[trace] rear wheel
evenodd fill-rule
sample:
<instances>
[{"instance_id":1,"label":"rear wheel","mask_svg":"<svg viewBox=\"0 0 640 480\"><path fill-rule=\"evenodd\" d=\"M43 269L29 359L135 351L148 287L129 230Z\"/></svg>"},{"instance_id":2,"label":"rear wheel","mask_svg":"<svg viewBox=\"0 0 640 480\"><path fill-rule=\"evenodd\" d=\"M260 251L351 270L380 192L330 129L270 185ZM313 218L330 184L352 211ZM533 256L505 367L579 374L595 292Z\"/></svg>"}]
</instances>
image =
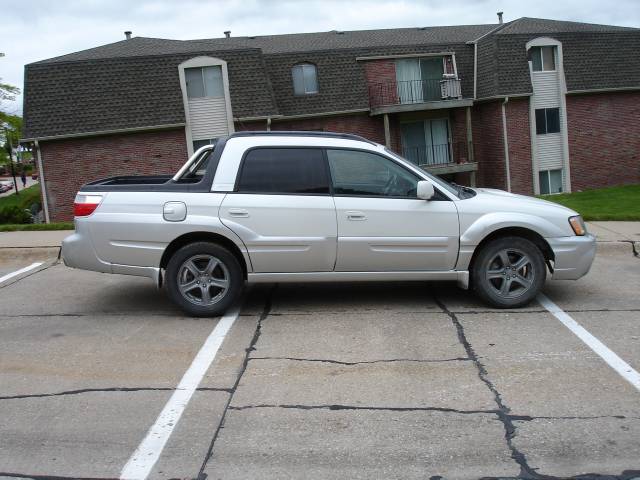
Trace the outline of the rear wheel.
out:
<instances>
[{"instance_id":1,"label":"rear wheel","mask_svg":"<svg viewBox=\"0 0 640 480\"><path fill-rule=\"evenodd\" d=\"M195 316L214 316L222 314L239 298L244 282L242 269L236 257L225 248L215 244L206 242L196 242L180 248L169 260L165 275L168 294L172 301L189 314Z\"/></svg>"},{"instance_id":2,"label":"rear wheel","mask_svg":"<svg viewBox=\"0 0 640 480\"><path fill-rule=\"evenodd\" d=\"M526 305L534 299L544 284L546 277L546 268L543 255L539 248L529 240L519 237L503 237L491 241L482 247L472 266L472 276L474 288L479 297L489 304L499 308L513 308Z\"/></svg>"}]
</instances>

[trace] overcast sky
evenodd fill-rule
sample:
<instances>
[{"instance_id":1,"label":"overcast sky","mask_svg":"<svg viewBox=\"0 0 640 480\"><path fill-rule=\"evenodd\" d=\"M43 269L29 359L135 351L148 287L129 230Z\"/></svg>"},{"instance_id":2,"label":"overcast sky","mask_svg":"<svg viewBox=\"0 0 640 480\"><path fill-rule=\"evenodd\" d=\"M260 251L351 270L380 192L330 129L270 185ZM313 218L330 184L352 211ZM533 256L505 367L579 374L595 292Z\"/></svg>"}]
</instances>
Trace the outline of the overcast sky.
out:
<instances>
[{"instance_id":1,"label":"overcast sky","mask_svg":"<svg viewBox=\"0 0 640 480\"><path fill-rule=\"evenodd\" d=\"M506 22L523 16L640 27L640 0L541 0L531 1L495 0L407 0L403 1L347 0L214 0L111 0L107 1L89 0L58 1L46 0L0 0L0 51L7 55L0 59L0 76L3 82L23 87L23 66L28 63L121 40L125 30L132 30L134 36L185 39L222 37L225 30L231 30L233 36L241 36L321 31L468 24L497 23L496 12L502 10ZM6 112L22 113L22 96L1 106Z\"/></svg>"}]
</instances>

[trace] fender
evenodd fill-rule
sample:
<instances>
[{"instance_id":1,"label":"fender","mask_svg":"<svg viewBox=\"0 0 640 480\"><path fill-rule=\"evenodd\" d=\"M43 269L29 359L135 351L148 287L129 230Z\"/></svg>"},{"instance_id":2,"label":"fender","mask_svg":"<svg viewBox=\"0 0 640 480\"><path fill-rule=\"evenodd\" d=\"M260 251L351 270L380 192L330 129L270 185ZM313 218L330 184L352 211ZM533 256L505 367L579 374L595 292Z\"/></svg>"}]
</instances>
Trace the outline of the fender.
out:
<instances>
[{"instance_id":1,"label":"fender","mask_svg":"<svg viewBox=\"0 0 640 480\"><path fill-rule=\"evenodd\" d=\"M480 244L482 240L494 232L506 228L520 228L532 231L544 238L564 237L567 236L567 232L551 222L538 216L521 213L497 212L484 215L477 219L463 231L461 231L460 244L460 248L456 270L467 270L476 247ZM461 218L461 230L463 226Z\"/></svg>"}]
</instances>

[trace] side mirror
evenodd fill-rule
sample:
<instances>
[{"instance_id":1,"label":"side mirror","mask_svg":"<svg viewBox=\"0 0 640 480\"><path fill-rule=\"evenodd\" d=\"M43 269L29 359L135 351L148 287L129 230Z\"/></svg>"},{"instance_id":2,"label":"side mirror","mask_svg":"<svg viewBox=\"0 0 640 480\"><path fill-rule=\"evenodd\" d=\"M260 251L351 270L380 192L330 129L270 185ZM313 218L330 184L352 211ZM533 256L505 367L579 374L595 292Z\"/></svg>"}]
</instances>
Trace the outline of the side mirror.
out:
<instances>
[{"instance_id":1,"label":"side mirror","mask_svg":"<svg viewBox=\"0 0 640 480\"><path fill-rule=\"evenodd\" d=\"M431 182L424 180L422 181L418 181L417 186L417 198L425 200L430 200L435 194L434 186Z\"/></svg>"}]
</instances>

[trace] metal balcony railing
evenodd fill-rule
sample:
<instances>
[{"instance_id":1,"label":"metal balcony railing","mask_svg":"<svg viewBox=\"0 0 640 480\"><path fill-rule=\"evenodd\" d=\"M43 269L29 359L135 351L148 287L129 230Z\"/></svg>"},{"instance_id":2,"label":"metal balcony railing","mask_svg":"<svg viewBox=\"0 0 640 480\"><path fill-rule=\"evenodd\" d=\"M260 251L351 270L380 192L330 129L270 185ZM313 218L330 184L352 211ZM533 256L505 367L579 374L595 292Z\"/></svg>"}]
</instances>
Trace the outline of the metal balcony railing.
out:
<instances>
[{"instance_id":1,"label":"metal balcony railing","mask_svg":"<svg viewBox=\"0 0 640 480\"><path fill-rule=\"evenodd\" d=\"M467 163L473 161L472 150L472 145L465 142L455 142L446 144L419 146L407 146L402 148L402 153L403 157L420 167L428 167Z\"/></svg>"},{"instance_id":2,"label":"metal balcony railing","mask_svg":"<svg viewBox=\"0 0 640 480\"><path fill-rule=\"evenodd\" d=\"M369 85L369 99L371 107L376 107L394 105L412 104L455 99L462 99L460 80L456 78L444 78L437 79L398 81Z\"/></svg>"}]
</instances>

